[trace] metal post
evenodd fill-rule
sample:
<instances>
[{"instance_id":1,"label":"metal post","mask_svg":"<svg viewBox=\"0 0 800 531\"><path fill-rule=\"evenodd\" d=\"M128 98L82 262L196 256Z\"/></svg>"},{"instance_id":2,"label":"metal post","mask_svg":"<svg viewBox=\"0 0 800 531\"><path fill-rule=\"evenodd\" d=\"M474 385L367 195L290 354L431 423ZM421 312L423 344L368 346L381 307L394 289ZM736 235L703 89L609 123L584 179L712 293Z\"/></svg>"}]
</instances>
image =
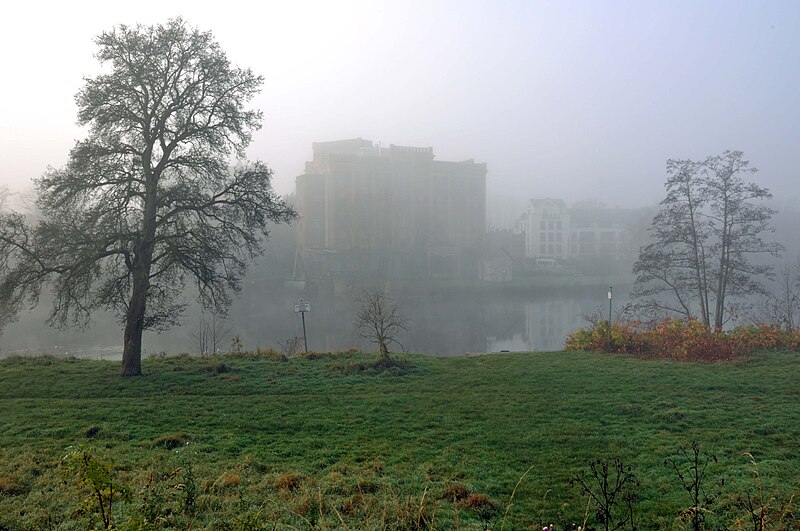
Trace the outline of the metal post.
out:
<instances>
[{"instance_id":1,"label":"metal post","mask_svg":"<svg viewBox=\"0 0 800 531\"><path fill-rule=\"evenodd\" d=\"M613 286L609 286L608 297L609 302L608 325L607 332L609 343L611 340L612 318L612 312L613 290Z\"/></svg>"},{"instance_id":2,"label":"metal post","mask_svg":"<svg viewBox=\"0 0 800 531\"><path fill-rule=\"evenodd\" d=\"M305 312L306 310L304 301L301 298L300 303L300 310L302 322L303 330L304 344L304 348L306 353L308 352L307 341L306 329L305 322Z\"/></svg>"},{"instance_id":3,"label":"metal post","mask_svg":"<svg viewBox=\"0 0 800 531\"><path fill-rule=\"evenodd\" d=\"M307 341L306 332L305 321L304 316L305 312L301 312L301 315L303 327L304 341L305 350L306 354L308 352Z\"/></svg>"}]
</instances>

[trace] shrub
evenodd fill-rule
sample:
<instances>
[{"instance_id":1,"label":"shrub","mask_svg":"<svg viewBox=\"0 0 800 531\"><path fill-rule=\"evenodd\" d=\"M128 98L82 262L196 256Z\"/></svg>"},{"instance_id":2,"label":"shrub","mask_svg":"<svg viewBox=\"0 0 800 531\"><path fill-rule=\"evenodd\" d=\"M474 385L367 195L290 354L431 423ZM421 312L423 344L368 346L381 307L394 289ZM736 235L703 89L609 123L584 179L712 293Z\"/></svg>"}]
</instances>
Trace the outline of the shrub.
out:
<instances>
[{"instance_id":1,"label":"shrub","mask_svg":"<svg viewBox=\"0 0 800 531\"><path fill-rule=\"evenodd\" d=\"M680 447L678 458L667 458L663 464L672 468L677 475L683 488L687 493L690 499L690 505L680 512L678 519L683 522L688 522L695 531L699 531L706 528L705 521L720 494L720 490L724 483L724 479L716 479L709 488L708 468L709 464L718 462L716 456L712 454L701 456L700 444L694 441L689 448Z\"/></svg>"},{"instance_id":2,"label":"shrub","mask_svg":"<svg viewBox=\"0 0 800 531\"><path fill-rule=\"evenodd\" d=\"M634 515L634 507L636 500L636 493L640 488L639 482L631 467L625 465L618 458L611 461L599 459L589 462L589 472L584 471L573 478L572 484L580 488L581 493L587 497L589 504L594 506L596 523L607 531L611 529L617 530L629 524L635 530Z\"/></svg>"},{"instance_id":3,"label":"shrub","mask_svg":"<svg viewBox=\"0 0 800 531\"><path fill-rule=\"evenodd\" d=\"M382 357L377 360L373 361L346 363L333 365L329 367L329 372L333 374L338 374L346 376L359 375L386 376L403 376L410 373L413 370L414 366L406 361L393 358L388 358Z\"/></svg>"},{"instance_id":4,"label":"shrub","mask_svg":"<svg viewBox=\"0 0 800 531\"><path fill-rule=\"evenodd\" d=\"M296 336L291 338L290 338L283 342L278 342L281 352L285 357L290 358L296 356L300 352L303 345L302 338Z\"/></svg>"},{"instance_id":5,"label":"shrub","mask_svg":"<svg viewBox=\"0 0 800 531\"><path fill-rule=\"evenodd\" d=\"M800 331L787 331L775 326L741 326L728 331L710 331L699 321L692 319L688 320L666 319L651 325L646 325L637 321L611 323L602 321L586 329L581 329L567 336L564 349L568 351L582 350L625 353L644 358L668 358L680 361L727 361L748 355L755 351L783 349L800 351Z\"/></svg>"}]
</instances>

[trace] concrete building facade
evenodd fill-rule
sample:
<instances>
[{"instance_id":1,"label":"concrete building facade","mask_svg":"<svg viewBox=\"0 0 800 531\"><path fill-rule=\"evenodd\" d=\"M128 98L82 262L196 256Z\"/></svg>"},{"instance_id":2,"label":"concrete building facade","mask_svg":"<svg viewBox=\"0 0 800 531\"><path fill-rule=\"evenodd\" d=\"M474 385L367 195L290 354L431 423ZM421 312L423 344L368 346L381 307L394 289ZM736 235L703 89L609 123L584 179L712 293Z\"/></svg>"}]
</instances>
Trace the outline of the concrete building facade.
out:
<instances>
[{"instance_id":1,"label":"concrete building facade","mask_svg":"<svg viewBox=\"0 0 800 531\"><path fill-rule=\"evenodd\" d=\"M529 199L527 211L518 219L515 230L525 236L525 259L541 261L572 259L590 259L600 257L619 259L628 258L636 252L641 241L641 225L652 217L650 209L629 209L596 207L590 208L568 208L562 199Z\"/></svg>"},{"instance_id":2,"label":"concrete building facade","mask_svg":"<svg viewBox=\"0 0 800 531\"><path fill-rule=\"evenodd\" d=\"M460 162L436 161L431 147L379 146L368 140L358 139L313 143L313 160L306 162L304 174L296 177L298 210L301 217L298 246L299 276L411 278L418 277L477 277L479 256L486 233L485 165L471 160Z\"/></svg>"}]
</instances>

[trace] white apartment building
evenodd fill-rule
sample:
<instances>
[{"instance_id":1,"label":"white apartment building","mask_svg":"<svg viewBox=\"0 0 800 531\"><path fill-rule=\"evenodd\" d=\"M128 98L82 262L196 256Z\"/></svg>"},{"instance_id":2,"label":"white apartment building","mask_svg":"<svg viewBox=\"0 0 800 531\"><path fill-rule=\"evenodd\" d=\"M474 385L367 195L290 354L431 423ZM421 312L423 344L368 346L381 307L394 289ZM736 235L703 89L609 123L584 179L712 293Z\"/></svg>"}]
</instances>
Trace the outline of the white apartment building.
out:
<instances>
[{"instance_id":1,"label":"white apartment building","mask_svg":"<svg viewBox=\"0 0 800 531\"><path fill-rule=\"evenodd\" d=\"M544 198L546 199L530 199L527 206L527 210L519 219L516 225L516 233L524 233L525 241L525 257L536 259L563 259L569 256L570 215L564 201L560 199Z\"/></svg>"},{"instance_id":2,"label":"white apartment building","mask_svg":"<svg viewBox=\"0 0 800 531\"><path fill-rule=\"evenodd\" d=\"M570 258L583 258L604 257L623 258L629 256L638 249L641 229L653 215L650 209L629 209L596 207L568 208L561 198L529 199L526 212L516 221L515 233L524 233L525 251L525 258L532 259L545 263Z\"/></svg>"}]
</instances>

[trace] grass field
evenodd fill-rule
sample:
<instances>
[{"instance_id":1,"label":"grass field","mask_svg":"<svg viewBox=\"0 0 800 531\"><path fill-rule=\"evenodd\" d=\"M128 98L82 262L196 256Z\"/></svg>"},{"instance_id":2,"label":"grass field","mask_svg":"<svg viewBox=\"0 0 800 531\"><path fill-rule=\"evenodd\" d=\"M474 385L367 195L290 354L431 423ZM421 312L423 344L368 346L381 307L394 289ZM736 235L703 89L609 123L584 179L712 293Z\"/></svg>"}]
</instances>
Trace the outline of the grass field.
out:
<instances>
[{"instance_id":1,"label":"grass field","mask_svg":"<svg viewBox=\"0 0 800 531\"><path fill-rule=\"evenodd\" d=\"M754 528L741 499L747 491L781 529L798 525L786 514L800 490L800 356L776 352L729 364L689 364L574 352L500 355L459 358L402 356L411 368L393 372L357 371L355 365L375 358L367 354L326 355L282 361L252 356L145 359L142 378L121 379L118 363L48 358L19 358L0 361L0 529L83 529L99 523L90 504L81 511L82 494L61 462L71 446L91 447L98 458L113 462L117 480L131 488L128 500L113 502L115 525L221 529L389 528L534 529L553 522L560 529L587 519L587 498L569 482L593 460L619 458L639 477L635 517L639 529L682 528L678 514L692 503L666 459L678 459L678 449L698 441L703 453L717 456L707 469L707 486L724 477L716 502L708 505L708 526ZM758 476L745 453L754 455ZM594 522L594 508L588 509L588 522Z\"/></svg>"}]
</instances>

